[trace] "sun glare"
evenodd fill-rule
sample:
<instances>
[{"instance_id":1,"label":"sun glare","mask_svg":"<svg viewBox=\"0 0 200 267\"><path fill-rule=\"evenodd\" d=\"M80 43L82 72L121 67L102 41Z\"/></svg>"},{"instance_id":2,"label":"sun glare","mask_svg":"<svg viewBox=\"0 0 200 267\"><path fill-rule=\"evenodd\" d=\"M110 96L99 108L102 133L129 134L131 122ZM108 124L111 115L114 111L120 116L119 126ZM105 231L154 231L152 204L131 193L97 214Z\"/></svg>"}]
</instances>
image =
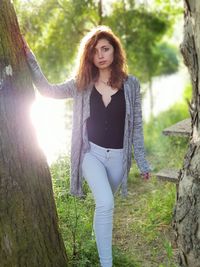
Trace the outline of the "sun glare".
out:
<instances>
[{"instance_id":1,"label":"sun glare","mask_svg":"<svg viewBox=\"0 0 200 267\"><path fill-rule=\"evenodd\" d=\"M65 124L65 102L61 100L55 100L46 98L41 96L42 95L37 94L36 99L32 106L31 111L31 118L33 122L34 127L35 127L38 140L39 144L44 152L46 156L48 163L50 164L57 159L59 155L69 154L70 149L71 129L66 129Z\"/></svg>"}]
</instances>

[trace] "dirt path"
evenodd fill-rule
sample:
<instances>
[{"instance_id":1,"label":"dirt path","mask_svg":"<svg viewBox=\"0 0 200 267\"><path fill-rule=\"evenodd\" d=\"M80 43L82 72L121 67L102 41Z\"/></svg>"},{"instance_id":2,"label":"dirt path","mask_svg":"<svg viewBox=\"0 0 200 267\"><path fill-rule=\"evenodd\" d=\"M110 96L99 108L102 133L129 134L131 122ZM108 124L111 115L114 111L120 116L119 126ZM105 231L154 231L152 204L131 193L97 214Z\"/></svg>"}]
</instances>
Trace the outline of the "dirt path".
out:
<instances>
[{"instance_id":1,"label":"dirt path","mask_svg":"<svg viewBox=\"0 0 200 267\"><path fill-rule=\"evenodd\" d=\"M140 267L175 267L176 256L177 252L174 245L173 252L173 256L167 257L167 253L165 245L167 239L169 242L173 241L173 236L174 236L171 225L163 225L155 232L157 232L155 240L149 240L138 230L138 226L142 218L137 216L137 210L140 209L141 199L144 199L146 194L150 191L155 189L155 184L151 182L145 182L138 179L137 183L130 183L128 188L129 192L128 197L124 200L119 196L116 197L115 205L114 226L113 239L113 243L124 252L128 252L129 255L132 255ZM134 227L137 222L137 228Z\"/></svg>"}]
</instances>

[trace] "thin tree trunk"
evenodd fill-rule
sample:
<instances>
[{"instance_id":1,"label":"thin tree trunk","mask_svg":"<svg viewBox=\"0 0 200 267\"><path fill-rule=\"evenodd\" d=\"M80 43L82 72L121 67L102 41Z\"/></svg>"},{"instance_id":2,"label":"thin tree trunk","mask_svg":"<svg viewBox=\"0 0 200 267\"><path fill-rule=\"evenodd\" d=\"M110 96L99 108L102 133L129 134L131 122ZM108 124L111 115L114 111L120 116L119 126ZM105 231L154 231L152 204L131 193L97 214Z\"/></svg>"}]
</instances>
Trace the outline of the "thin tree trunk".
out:
<instances>
[{"instance_id":1,"label":"thin tree trunk","mask_svg":"<svg viewBox=\"0 0 200 267\"><path fill-rule=\"evenodd\" d=\"M102 0L99 0L98 3L98 10L99 20L98 25L101 25L103 21L103 7Z\"/></svg>"},{"instance_id":2,"label":"thin tree trunk","mask_svg":"<svg viewBox=\"0 0 200 267\"><path fill-rule=\"evenodd\" d=\"M149 77L149 90L150 104L150 118L153 118L154 114L153 116L154 103L153 90L152 83L152 79L153 78Z\"/></svg>"},{"instance_id":3,"label":"thin tree trunk","mask_svg":"<svg viewBox=\"0 0 200 267\"><path fill-rule=\"evenodd\" d=\"M58 221L55 204L53 196L52 184L49 169L45 158L38 145L33 127L30 120L30 106L34 98L34 91L22 47L22 42L15 12L10 0L0 0L0 267L67 267L67 259L64 244L58 229Z\"/></svg>"},{"instance_id":4,"label":"thin tree trunk","mask_svg":"<svg viewBox=\"0 0 200 267\"><path fill-rule=\"evenodd\" d=\"M184 29L184 39L181 45L181 51L183 55L185 63L188 68L191 75L191 78L193 90L193 95L190 108L192 123L192 130L190 142L182 170L179 177L179 185L177 195L177 199L174 217L174 228L176 232L176 235L179 252L179 259L180 266L200 267L200 130L199 126L200 112L200 71L199 67L200 63L200 18L199 14L200 8L200 0L184 0L184 7L185 8L184 15L185 22Z\"/></svg>"}]
</instances>

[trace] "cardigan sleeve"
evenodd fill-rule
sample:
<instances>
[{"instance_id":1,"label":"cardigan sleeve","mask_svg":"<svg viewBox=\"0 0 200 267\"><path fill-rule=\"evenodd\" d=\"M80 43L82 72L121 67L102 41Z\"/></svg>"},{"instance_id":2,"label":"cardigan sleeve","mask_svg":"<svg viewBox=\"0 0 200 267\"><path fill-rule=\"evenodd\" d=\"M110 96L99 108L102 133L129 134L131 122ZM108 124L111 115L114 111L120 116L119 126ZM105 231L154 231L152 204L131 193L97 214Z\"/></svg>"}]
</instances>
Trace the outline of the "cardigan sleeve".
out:
<instances>
[{"instance_id":1,"label":"cardigan sleeve","mask_svg":"<svg viewBox=\"0 0 200 267\"><path fill-rule=\"evenodd\" d=\"M133 143L134 153L134 157L139 168L141 172L142 173L146 173L150 171L150 167L145 157L144 139L143 130L142 112L141 101L140 89L140 85L139 81L135 78L135 82L134 80L135 86L135 92L134 111L133 131Z\"/></svg>"},{"instance_id":2,"label":"cardigan sleeve","mask_svg":"<svg viewBox=\"0 0 200 267\"><path fill-rule=\"evenodd\" d=\"M36 87L43 96L60 99L68 98L72 98L73 97L75 92L75 88L76 88L74 79L69 80L59 84L53 84L49 83L42 71L39 65L33 52L29 50L26 54L27 61L31 74L33 82Z\"/></svg>"}]
</instances>

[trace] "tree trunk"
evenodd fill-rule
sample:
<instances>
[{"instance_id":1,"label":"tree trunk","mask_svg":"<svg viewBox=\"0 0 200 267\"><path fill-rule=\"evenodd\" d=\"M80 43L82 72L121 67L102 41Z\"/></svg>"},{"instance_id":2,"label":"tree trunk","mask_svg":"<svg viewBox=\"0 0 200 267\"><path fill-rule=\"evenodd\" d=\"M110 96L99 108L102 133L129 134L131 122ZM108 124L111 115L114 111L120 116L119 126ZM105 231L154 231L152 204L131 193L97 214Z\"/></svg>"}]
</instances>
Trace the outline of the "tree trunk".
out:
<instances>
[{"instance_id":1,"label":"tree trunk","mask_svg":"<svg viewBox=\"0 0 200 267\"><path fill-rule=\"evenodd\" d=\"M67 259L64 244L58 229L58 221L53 194L50 172L45 158L42 152L39 148L34 130L30 120L30 106L34 99L34 91L22 47L22 40L16 17L15 12L10 0L0 0L0 267L67 267Z\"/></svg>"},{"instance_id":2,"label":"tree trunk","mask_svg":"<svg viewBox=\"0 0 200 267\"><path fill-rule=\"evenodd\" d=\"M103 7L102 0L99 0L98 3L98 12L99 18L98 25L102 25L103 19Z\"/></svg>"},{"instance_id":3,"label":"tree trunk","mask_svg":"<svg viewBox=\"0 0 200 267\"><path fill-rule=\"evenodd\" d=\"M189 147L185 157L183 167L179 176L179 185L177 195L177 199L174 217L174 230L175 228L179 254L180 266L200 267L200 126L200 71L200 18L199 14L200 8L200 0L184 0L184 18L185 22L184 29L184 39L181 45L181 51L183 55L185 63L188 68L191 75L191 78L193 90L193 94L190 109L192 124L192 130Z\"/></svg>"},{"instance_id":4,"label":"tree trunk","mask_svg":"<svg viewBox=\"0 0 200 267\"><path fill-rule=\"evenodd\" d=\"M150 104L150 118L152 119L154 116L153 112L154 106L154 101L153 90L152 83L152 79L149 75L149 90Z\"/></svg>"}]
</instances>

